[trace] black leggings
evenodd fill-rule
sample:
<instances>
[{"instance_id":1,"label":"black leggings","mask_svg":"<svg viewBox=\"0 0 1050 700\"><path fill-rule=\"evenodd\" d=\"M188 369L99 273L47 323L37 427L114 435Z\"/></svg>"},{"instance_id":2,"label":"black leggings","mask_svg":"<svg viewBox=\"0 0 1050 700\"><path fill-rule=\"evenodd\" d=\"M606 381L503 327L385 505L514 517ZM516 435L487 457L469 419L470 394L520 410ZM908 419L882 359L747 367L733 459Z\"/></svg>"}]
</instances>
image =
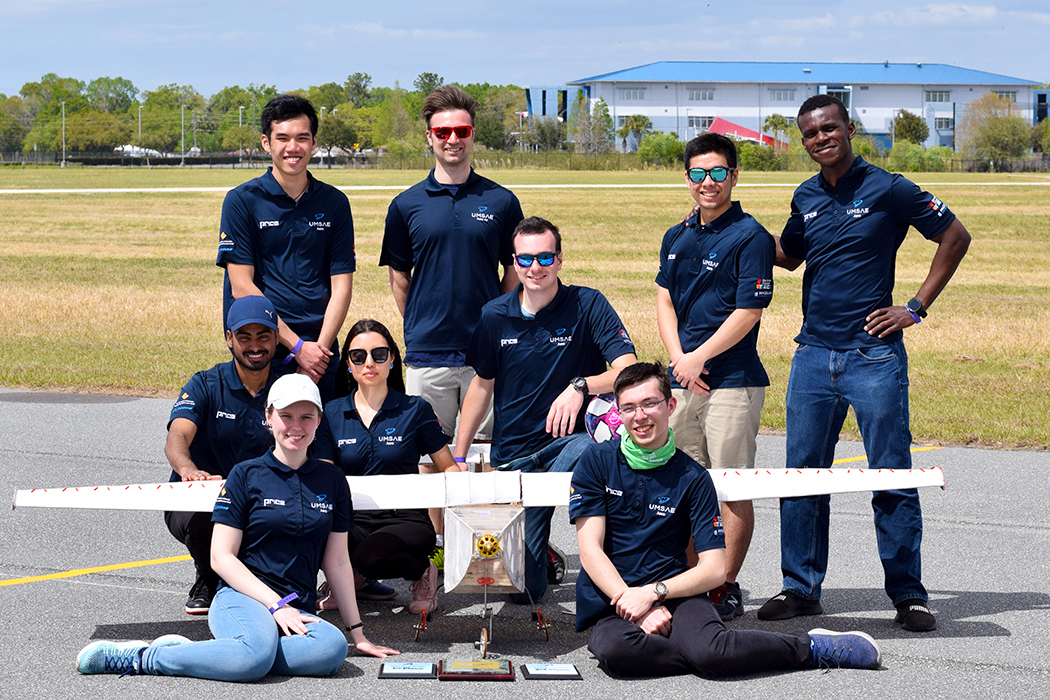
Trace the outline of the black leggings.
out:
<instances>
[{"instance_id":1,"label":"black leggings","mask_svg":"<svg viewBox=\"0 0 1050 700\"><path fill-rule=\"evenodd\" d=\"M429 565L429 558L435 546L436 536L427 511L399 510L355 513L355 524L350 531L348 539L348 549L355 572L374 579L390 579L401 578L411 581L420 580Z\"/></svg>"}]
</instances>

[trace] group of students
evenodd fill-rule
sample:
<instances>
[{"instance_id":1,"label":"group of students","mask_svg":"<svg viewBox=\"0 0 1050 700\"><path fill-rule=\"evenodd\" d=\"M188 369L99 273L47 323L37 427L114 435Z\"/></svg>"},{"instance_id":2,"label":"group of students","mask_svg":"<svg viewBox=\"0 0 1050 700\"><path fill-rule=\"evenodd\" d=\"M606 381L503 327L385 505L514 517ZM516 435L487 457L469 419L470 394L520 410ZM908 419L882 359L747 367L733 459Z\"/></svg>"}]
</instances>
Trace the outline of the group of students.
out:
<instances>
[{"instance_id":1,"label":"group of students","mask_svg":"<svg viewBox=\"0 0 1050 700\"><path fill-rule=\"evenodd\" d=\"M789 635L727 629L724 623L744 612L737 575L754 527L750 503L719 504L705 468L751 467L767 378L756 351L759 320L773 293L772 267L807 265L802 289L805 319L788 387L788 466L828 467L847 407L853 404L872 466L908 467L907 368L900 331L921 321L964 255L970 236L940 200L852 155L848 111L831 96L811 97L799 111L803 144L822 172L798 188L783 236L772 237L730 198L738 177L735 145L709 133L688 143L683 165L696 210L664 236L657 286L657 322L671 365L637 362L632 341L611 306L598 290L561 284L561 234L551 221L523 215L514 195L470 169L475 102L458 87L445 85L426 97L423 112L436 166L426 180L395 198L389 209L380 264L388 266L393 297L404 318L405 359L386 326L368 319L354 323L340 348L336 338L350 305L354 259L352 221L345 195L313 178L305 169L316 141L317 115L303 98L280 95L262 113L262 140L274 163L269 173L230 192L224 204L217 262L226 269L224 319L231 360L194 376L173 405L165 450L176 480L227 479L213 514L165 513L168 529L189 548L198 573L185 611L208 614L214 641L196 643L170 634L153 642L95 642L79 654L81 672L132 672L249 680L271 673L321 675L337 670L347 650L344 634L311 613L338 607L357 650L379 657L397 652L365 639L356 600L397 596L381 579L411 580L413 613L435 609L438 571L431 557L441 520L427 511L352 512L344 475L418 473L423 454L434 471L460 469L473 439L491 437L496 468L574 472L569 514L576 526L582 569L577 582L577 629L595 626L589 646L606 672L624 676L687 673L718 676L810 666L878 667L882 655L869 635L816 630ZM782 561L785 589L759 609L760 620L820 614L820 588L827 562L827 497L782 500ZM919 577L920 516L915 492L877 493L873 502L888 593L906 630L935 627ZM929 276L907 306L891 306L894 256L910 224L939 245ZM526 509L526 599L541 597L548 582L550 509ZM580 420L588 395L614 392L624 422L620 439L593 446ZM803 368L813 355L825 368ZM315 591L319 567L327 582Z\"/></svg>"}]
</instances>

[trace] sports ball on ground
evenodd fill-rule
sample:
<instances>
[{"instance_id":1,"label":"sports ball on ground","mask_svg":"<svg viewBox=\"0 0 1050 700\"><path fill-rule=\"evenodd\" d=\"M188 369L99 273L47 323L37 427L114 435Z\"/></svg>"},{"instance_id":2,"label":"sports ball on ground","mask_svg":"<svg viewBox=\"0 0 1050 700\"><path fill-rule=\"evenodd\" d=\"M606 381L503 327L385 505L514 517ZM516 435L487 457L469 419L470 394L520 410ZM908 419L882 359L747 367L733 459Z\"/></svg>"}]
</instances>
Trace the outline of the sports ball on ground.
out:
<instances>
[{"instance_id":1,"label":"sports ball on ground","mask_svg":"<svg viewBox=\"0 0 1050 700\"><path fill-rule=\"evenodd\" d=\"M616 405L614 395L610 393L593 396L585 412L585 428L594 441L600 443L608 440L615 436L622 423L622 419Z\"/></svg>"}]
</instances>

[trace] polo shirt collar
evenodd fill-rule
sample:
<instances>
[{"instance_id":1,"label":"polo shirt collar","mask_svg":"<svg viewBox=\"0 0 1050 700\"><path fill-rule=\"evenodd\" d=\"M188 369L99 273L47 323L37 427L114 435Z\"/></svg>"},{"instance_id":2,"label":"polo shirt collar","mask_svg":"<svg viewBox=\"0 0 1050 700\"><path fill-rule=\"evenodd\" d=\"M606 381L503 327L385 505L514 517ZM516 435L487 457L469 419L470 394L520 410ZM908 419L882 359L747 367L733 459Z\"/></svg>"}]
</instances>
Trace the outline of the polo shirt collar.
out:
<instances>
[{"instance_id":1,"label":"polo shirt collar","mask_svg":"<svg viewBox=\"0 0 1050 700\"><path fill-rule=\"evenodd\" d=\"M686 222L688 226L697 228L698 230L702 228L714 233L720 233L731 225L744 218L744 213L740 204L738 201L732 201L729 209L713 221L707 224L701 224L699 216L699 211Z\"/></svg>"},{"instance_id":2,"label":"polo shirt collar","mask_svg":"<svg viewBox=\"0 0 1050 700\"><path fill-rule=\"evenodd\" d=\"M242 390L249 393L239 375L236 368L236 359L231 359L230 361L220 364L218 370L226 386L236 390ZM271 369L263 389L257 396L261 395L265 395L276 378Z\"/></svg>"},{"instance_id":3,"label":"polo shirt collar","mask_svg":"<svg viewBox=\"0 0 1050 700\"><path fill-rule=\"evenodd\" d=\"M271 164L268 168L266 173L260 178L264 191L269 195L273 197L277 197L281 196L292 199L283 189L272 174L273 167ZM317 181L309 171L307 171L308 185L303 197L313 193Z\"/></svg>"},{"instance_id":4,"label":"polo shirt collar","mask_svg":"<svg viewBox=\"0 0 1050 700\"><path fill-rule=\"evenodd\" d=\"M435 193L449 193L449 191L443 184L438 182L435 177L435 169L432 168L425 181L424 187L428 192ZM466 181L458 185L461 190L469 187L482 178L471 168L470 173Z\"/></svg>"},{"instance_id":5,"label":"polo shirt collar","mask_svg":"<svg viewBox=\"0 0 1050 700\"><path fill-rule=\"evenodd\" d=\"M854 183L855 179L859 179L863 175L863 171L867 169L869 164L860 156L856 155L853 163L850 168L838 181L834 188L830 187L824 178L822 172L818 172L817 176L819 185L826 191L833 191L845 185L849 185Z\"/></svg>"},{"instance_id":6,"label":"polo shirt collar","mask_svg":"<svg viewBox=\"0 0 1050 700\"><path fill-rule=\"evenodd\" d=\"M555 296L550 303L536 313L534 320L539 321L557 312L560 307L568 297L567 289L559 277L558 282L558 290ZM515 289L510 304L510 312L512 317L517 318L524 318L522 311L520 299L523 293L523 286L520 282Z\"/></svg>"},{"instance_id":7,"label":"polo shirt collar","mask_svg":"<svg viewBox=\"0 0 1050 700\"><path fill-rule=\"evenodd\" d=\"M263 463L268 467L274 470L285 473L291 473L293 472L301 474L312 472L317 467L317 461L313 456L309 456L304 464L298 470L293 470L288 466L278 460L275 455L273 446L262 456Z\"/></svg>"}]
</instances>

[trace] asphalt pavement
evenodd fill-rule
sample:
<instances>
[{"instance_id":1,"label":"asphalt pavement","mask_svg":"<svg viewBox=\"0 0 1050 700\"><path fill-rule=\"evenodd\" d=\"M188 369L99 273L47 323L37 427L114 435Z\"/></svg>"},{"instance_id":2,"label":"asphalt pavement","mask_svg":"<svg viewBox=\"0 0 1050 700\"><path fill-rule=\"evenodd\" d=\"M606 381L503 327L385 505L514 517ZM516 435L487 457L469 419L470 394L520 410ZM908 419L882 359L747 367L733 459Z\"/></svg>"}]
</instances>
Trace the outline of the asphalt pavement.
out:
<instances>
[{"instance_id":1,"label":"asphalt pavement","mask_svg":"<svg viewBox=\"0 0 1050 700\"><path fill-rule=\"evenodd\" d=\"M257 684L241 685L181 678L82 676L73 669L77 651L94 639L149 639L175 632L199 641L210 637L206 620L187 616L181 608L193 578L192 562L155 563L42 580L46 575L181 556L186 550L167 533L160 512L18 509L0 518L0 596L4 625L0 643L0 697L96 698L252 698L277 689L295 696L535 698L569 695L575 698L660 697L758 697L1033 698L1050 697L1050 508L1050 453L948 447L914 453L914 466L943 466L947 490L924 489L924 578L939 627L929 634L906 633L893 623L894 611L883 591L868 494L833 496L830 564L822 599L826 615L773 623L757 621L756 608L780 589L778 508L776 501L756 501L756 534L741 577L748 612L730 625L735 629L860 629L875 638L883 651L883 670L811 670L714 681L691 676L627 681L606 677L587 650L587 634L573 632L574 583L579 567L575 538L562 507L556 513L552 539L570 556L566 583L552 588L541 605L550 623L550 642L531 624L529 610L496 599L491 651L518 667L527 662L574 663L584 681L525 681L518 670L514 684L377 679L380 661L351 654L337 675L322 679L269 677ZM17 488L160 482L169 474L162 450L170 400L0 390L0 481L9 495ZM420 642L415 641L406 582L390 582L400 590L397 601L361 603L369 639L400 649L404 662L479 658L473 645L482 627L480 595L444 595ZM779 468L784 464L784 438L759 436L758 467ZM848 441L839 445L838 459L863 456L862 445Z\"/></svg>"}]
</instances>

